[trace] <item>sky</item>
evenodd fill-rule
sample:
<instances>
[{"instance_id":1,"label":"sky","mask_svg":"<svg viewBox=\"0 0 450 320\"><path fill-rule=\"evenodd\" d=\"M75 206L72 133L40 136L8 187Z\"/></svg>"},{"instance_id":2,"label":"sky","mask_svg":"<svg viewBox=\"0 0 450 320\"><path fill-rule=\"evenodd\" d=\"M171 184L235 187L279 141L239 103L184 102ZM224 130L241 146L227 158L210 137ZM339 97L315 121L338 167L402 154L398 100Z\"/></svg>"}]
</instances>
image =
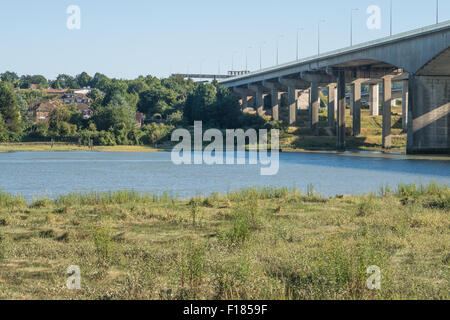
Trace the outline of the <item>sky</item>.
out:
<instances>
[{"instance_id":1,"label":"sky","mask_svg":"<svg viewBox=\"0 0 450 320\"><path fill-rule=\"evenodd\" d=\"M41 74L52 80L59 74L75 75L85 71L92 75L98 71L110 77L130 79L143 75L166 77L173 73L225 73L231 69L245 70L247 57L248 70L258 70L260 66L260 46L262 54L262 67L268 67L276 64L276 43L279 42L279 63L295 61L297 49L297 31L300 27L300 58L317 55L318 22L324 20L320 23L321 53L347 47L350 43L350 16L353 9L360 9L353 12L353 43L357 44L389 36L390 29L390 0L323 0L319 1L303 0L223 0L166 0L162 1L142 0L113 1L109 0L62 0L18 1L0 0L0 73L8 70L20 74ZM396 34L434 24L436 20L436 0L393 0L393 33ZM69 30L67 22L71 15L66 12L70 4L80 7L80 29ZM369 29L367 8L374 5L381 9L380 29ZM440 0L440 22L450 20L450 0Z\"/></svg>"}]
</instances>

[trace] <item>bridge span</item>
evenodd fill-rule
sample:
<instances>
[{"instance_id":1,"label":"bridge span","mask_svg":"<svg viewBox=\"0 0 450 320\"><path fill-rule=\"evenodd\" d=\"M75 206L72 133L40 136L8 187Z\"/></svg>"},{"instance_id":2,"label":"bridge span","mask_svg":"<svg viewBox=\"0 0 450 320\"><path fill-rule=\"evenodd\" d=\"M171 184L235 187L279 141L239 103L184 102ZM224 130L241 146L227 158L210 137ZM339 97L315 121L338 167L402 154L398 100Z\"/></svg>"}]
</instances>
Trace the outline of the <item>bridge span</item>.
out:
<instances>
[{"instance_id":1,"label":"bridge span","mask_svg":"<svg viewBox=\"0 0 450 320\"><path fill-rule=\"evenodd\" d=\"M241 101L243 108L247 107L249 99L254 100L256 109L261 116L264 112L264 95L271 95L272 117L277 121L281 94L287 93L289 109L289 125L295 125L296 121L298 92L305 90L310 90L309 108L311 135L319 135L319 88L328 86L328 104L329 126L336 127L337 150L345 150L345 128L346 84L351 86L350 104L352 108L353 122L353 135L358 136L361 131L361 85L369 84L369 103L373 115L378 114L378 84L383 83L382 108L383 129L382 134L383 147L387 149L391 148L391 115L392 81L403 81L403 105L403 126L408 130L407 153L450 153L450 20L442 23L374 41L369 42L305 59L222 80L220 84L232 89Z\"/></svg>"}]
</instances>

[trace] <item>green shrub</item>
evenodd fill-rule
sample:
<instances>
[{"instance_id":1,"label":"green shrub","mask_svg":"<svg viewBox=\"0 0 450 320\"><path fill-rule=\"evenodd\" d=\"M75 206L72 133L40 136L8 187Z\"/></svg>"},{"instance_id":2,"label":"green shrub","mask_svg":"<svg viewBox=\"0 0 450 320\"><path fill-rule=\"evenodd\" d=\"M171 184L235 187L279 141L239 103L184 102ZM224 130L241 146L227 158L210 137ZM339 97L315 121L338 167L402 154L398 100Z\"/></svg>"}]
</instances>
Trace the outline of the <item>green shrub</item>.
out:
<instances>
[{"instance_id":1,"label":"green shrub","mask_svg":"<svg viewBox=\"0 0 450 320\"><path fill-rule=\"evenodd\" d=\"M199 292L200 287L204 278L206 269L205 254L205 249L204 245L200 244L196 244L189 242L185 247L184 251L181 256L180 267L180 279L182 291L178 294L181 295L183 299L190 298L196 298Z\"/></svg>"},{"instance_id":2,"label":"green shrub","mask_svg":"<svg viewBox=\"0 0 450 320\"><path fill-rule=\"evenodd\" d=\"M94 232L93 237L97 253L100 261L105 262L109 262L112 256L113 250L113 237L112 232L109 227L104 226L97 228Z\"/></svg>"}]
</instances>

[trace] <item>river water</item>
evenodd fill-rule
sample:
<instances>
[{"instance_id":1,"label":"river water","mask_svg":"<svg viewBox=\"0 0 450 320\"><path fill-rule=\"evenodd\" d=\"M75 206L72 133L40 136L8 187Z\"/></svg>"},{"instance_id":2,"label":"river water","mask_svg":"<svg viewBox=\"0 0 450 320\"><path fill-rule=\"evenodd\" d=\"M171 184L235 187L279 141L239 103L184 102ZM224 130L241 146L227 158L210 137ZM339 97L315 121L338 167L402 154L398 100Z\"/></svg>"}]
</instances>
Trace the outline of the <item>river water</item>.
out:
<instances>
[{"instance_id":1,"label":"river water","mask_svg":"<svg viewBox=\"0 0 450 320\"><path fill-rule=\"evenodd\" d=\"M0 154L0 188L5 192L24 195L28 200L42 196L54 197L71 192L103 191L132 189L142 192L152 192L161 193L167 191L181 199L199 195L207 195L215 191L222 193L252 186L277 186L296 187L305 192L308 184L312 184L315 190L325 196L368 193L372 191L376 192L385 184L395 188L398 183L427 183L431 181L450 185L450 163L449 159L427 160L404 156L390 157L374 154L359 155L349 154L303 153L280 153L279 174L272 176L260 176L260 165L174 165L171 160L171 154L167 152L145 153L79 152L20 152Z\"/></svg>"}]
</instances>

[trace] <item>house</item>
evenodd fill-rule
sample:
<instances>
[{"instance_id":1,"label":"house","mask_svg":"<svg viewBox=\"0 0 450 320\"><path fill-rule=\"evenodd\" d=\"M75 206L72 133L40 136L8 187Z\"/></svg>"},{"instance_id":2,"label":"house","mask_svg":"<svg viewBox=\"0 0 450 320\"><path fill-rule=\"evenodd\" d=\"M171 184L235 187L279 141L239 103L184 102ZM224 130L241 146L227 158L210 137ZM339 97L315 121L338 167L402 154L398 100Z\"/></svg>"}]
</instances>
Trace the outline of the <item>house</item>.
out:
<instances>
[{"instance_id":1,"label":"house","mask_svg":"<svg viewBox=\"0 0 450 320\"><path fill-rule=\"evenodd\" d=\"M137 122L139 128L141 128L143 125L144 121L144 117L143 113L136 113L135 118Z\"/></svg>"},{"instance_id":2,"label":"house","mask_svg":"<svg viewBox=\"0 0 450 320\"><path fill-rule=\"evenodd\" d=\"M90 103L90 99L84 94L68 93L66 93L61 96L61 100L62 100L64 104L77 103L89 104Z\"/></svg>"},{"instance_id":3,"label":"house","mask_svg":"<svg viewBox=\"0 0 450 320\"><path fill-rule=\"evenodd\" d=\"M69 90L67 89L50 89L52 88L43 90L46 94L51 95L59 95L64 94Z\"/></svg>"},{"instance_id":4,"label":"house","mask_svg":"<svg viewBox=\"0 0 450 320\"><path fill-rule=\"evenodd\" d=\"M32 108L33 114L35 118L36 121L43 121L47 120L50 114L53 110L53 109L62 103L58 100L43 100L35 104Z\"/></svg>"},{"instance_id":5,"label":"house","mask_svg":"<svg viewBox=\"0 0 450 320\"><path fill-rule=\"evenodd\" d=\"M89 94L92 90L88 87L89 88L85 88L77 90L74 91L75 94L81 94L85 95Z\"/></svg>"},{"instance_id":6,"label":"house","mask_svg":"<svg viewBox=\"0 0 450 320\"><path fill-rule=\"evenodd\" d=\"M86 120L90 119L93 115L92 111L90 110L88 105L83 103L77 103L77 107L78 109L82 114L83 119Z\"/></svg>"}]
</instances>

